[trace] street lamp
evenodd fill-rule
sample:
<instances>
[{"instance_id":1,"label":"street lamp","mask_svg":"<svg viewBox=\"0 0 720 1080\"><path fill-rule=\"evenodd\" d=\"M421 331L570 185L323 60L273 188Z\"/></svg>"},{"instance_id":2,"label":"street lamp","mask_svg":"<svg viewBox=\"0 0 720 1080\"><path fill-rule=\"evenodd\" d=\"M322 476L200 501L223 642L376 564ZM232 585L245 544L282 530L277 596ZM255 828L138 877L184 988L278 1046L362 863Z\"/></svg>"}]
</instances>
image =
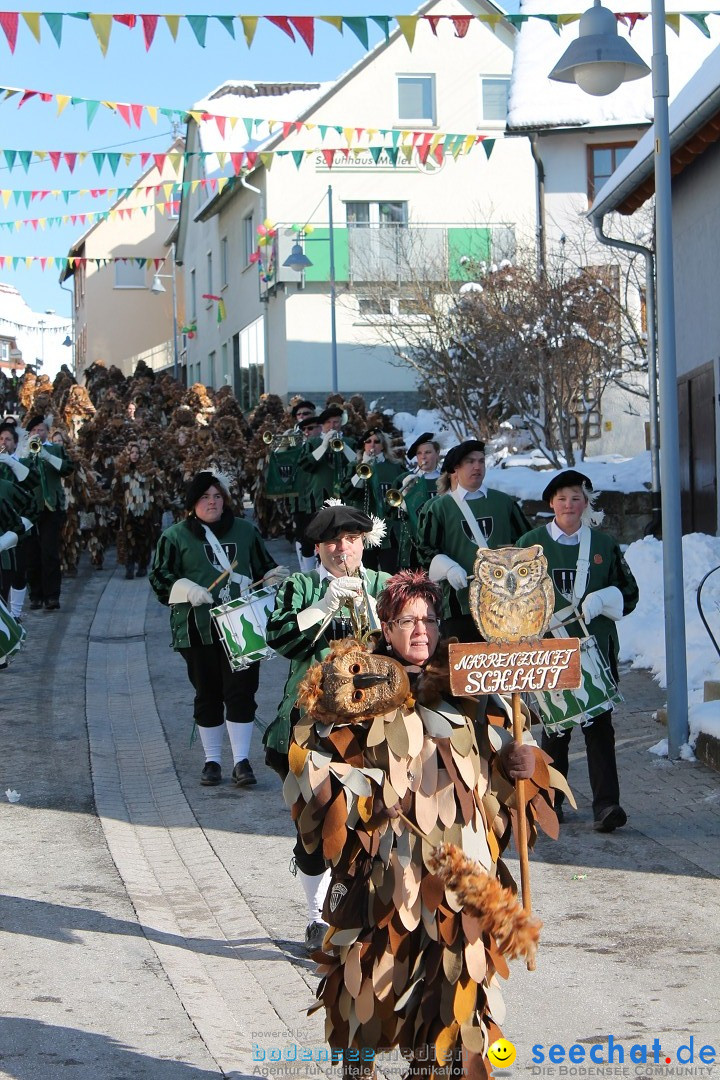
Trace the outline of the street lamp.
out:
<instances>
[{"instance_id":1,"label":"street lamp","mask_svg":"<svg viewBox=\"0 0 720 1080\"><path fill-rule=\"evenodd\" d=\"M329 255L330 265L329 269L330 287L331 321L331 388L333 393L338 393L338 360L336 318L336 296L335 263L332 187L330 184L327 189L329 236ZM290 256L283 262L283 266L300 273L313 265L312 261L305 255L300 243L296 241L293 245Z\"/></svg>"},{"instance_id":2,"label":"street lamp","mask_svg":"<svg viewBox=\"0 0 720 1080\"><path fill-rule=\"evenodd\" d=\"M179 381L179 360L177 326L177 305L175 263L175 244L173 243L170 250L171 268L171 274L165 274L155 273L150 289L151 293L156 295L167 292L161 281L166 280L171 280L173 331L173 377Z\"/></svg>"},{"instance_id":3,"label":"street lamp","mask_svg":"<svg viewBox=\"0 0 720 1080\"><path fill-rule=\"evenodd\" d=\"M676 759L688 737L687 663L684 606L676 349L672 233L672 200L668 103L669 89L664 0L651 0L652 42L652 89L654 108L654 143L658 357L660 432L660 463L662 499L663 572L665 608L665 639L668 703L668 756ZM625 41L632 56L624 49L618 54L616 17L595 0L595 4L580 20L580 36L568 49L548 77L557 81L572 81L594 87L589 92L599 95L610 93L624 81L648 74L650 70ZM597 69L597 77L589 72L594 64Z\"/></svg>"}]
</instances>

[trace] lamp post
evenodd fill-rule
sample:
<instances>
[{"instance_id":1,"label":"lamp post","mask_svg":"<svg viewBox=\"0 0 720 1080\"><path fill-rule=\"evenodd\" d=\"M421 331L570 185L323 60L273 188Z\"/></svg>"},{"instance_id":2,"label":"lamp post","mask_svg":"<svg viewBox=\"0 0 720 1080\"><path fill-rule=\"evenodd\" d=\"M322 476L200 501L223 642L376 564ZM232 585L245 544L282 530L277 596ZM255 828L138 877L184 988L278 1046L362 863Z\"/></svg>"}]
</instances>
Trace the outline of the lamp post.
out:
<instances>
[{"instance_id":1,"label":"lamp post","mask_svg":"<svg viewBox=\"0 0 720 1080\"><path fill-rule=\"evenodd\" d=\"M171 286L173 330L173 377L179 382L179 362L177 320L177 306L175 260L175 244L172 243L170 252L171 266L171 274L165 274L155 273L150 290L155 295L166 292L161 280L171 280Z\"/></svg>"},{"instance_id":2,"label":"lamp post","mask_svg":"<svg viewBox=\"0 0 720 1080\"><path fill-rule=\"evenodd\" d=\"M651 0L652 45L652 90L654 109L654 160L655 188L658 373L660 432L660 466L662 497L663 575L665 610L665 640L668 706L668 756L676 759L688 737L687 667L683 575L677 380L672 229L672 197L670 159L668 56L666 48L664 0ZM618 37L615 17L596 0L594 7L581 16L579 37L568 49L548 77L560 81L575 81L590 94L601 95L612 93L623 81L642 77L651 72L625 40Z\"/></svg>"},{"instance_id":3,"label":"lamp post","mask_svg":"<svg viewBox=\"0 0 720 1080\"><path fill-rule=\"evenodd\" d=\"M332 187L330 184L327 189L329 236L329 274L331 317L331 389L333 393L338 393L338 359L336 317L336 299L335 256ZM300 273L313 265L312 261L306 256L300 242L296 241L293 245L290 256L283 262L283 266Z\"/></svg>"}]
</instances>

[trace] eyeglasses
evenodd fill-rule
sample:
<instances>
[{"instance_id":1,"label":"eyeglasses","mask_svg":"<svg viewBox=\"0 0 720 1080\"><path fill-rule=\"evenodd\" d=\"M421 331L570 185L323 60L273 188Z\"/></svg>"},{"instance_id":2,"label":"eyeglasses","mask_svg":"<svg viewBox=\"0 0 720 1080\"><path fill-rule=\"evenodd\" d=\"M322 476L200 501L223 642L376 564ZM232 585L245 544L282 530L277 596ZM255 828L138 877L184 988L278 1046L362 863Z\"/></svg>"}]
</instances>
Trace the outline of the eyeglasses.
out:
<instances>
[{"instance_id":1,"label":"eyeglasses","mask_svg":"<svg viewBox=\"0 0 720 1080\"><path fill-rule=\"evenodd\" d=\"M390 625L395 624L401 629L405 631L414 629L415 625L419 623L423 624L427 630L438 626L438 619L433 616L424 617L418 616L405 616L391 621Z\"/></svg>"}]
</instances>

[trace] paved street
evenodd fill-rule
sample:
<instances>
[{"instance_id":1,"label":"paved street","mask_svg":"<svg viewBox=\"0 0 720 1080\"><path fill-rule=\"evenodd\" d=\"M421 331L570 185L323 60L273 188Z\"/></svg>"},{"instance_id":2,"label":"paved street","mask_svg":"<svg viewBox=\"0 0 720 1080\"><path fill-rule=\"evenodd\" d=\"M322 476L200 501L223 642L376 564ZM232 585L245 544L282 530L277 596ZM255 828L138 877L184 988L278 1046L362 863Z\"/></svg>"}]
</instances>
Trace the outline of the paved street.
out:
<instances>
[{"instance_id":1,"label":"paved street","mask_svg":"<svg viewBox=\"0 0 720 1080\"><path fill-rule=\"evenodd\" d=\"M258 732L251 756L260 783L244 792L231 785L229 748L221 787L205 789L198 782L202 759L199 743L191 747L191 694L183 662L169 647L168 613L153 597L146 580L125 582L120 571L93 572L84 563L77 579L65 583L62 612L28 614L28 648L1 678L0 788L20 791L19 803L0 803L2 982L0 986L0 1077L16 1080L203 1080L219 1076L314 1075L307 1067L272 1065L271 1047L323 1047L322 1019L304 1015L313 998L314 975L299 946L306 920L302 889L289 872L292 830L277 778L263 766ZM519 1053L510 1075L531 1075L531 1046L596 1042L651 1043L656 1036L675 1066L680 1044L720 1046L717 1012L720 984L716 928L720 893L720 775L697 763L669 763L646 752L665 733L651 716L663 698L646 673L628 672L622 682L627 700L616 721L623 802L631 823L616 835L593 834L581 737L573 739L571 779L580 807L562 828L559 842L542 839L531 863L534 906L545 922L536 972L515 963L503 992L508 1007L504 1032ZM287 665L279 659L263 664L259 720L267 724L279 699ZM278 561L291 561L288 544L272 543ZM628 1075L652 1075L653 1067L634 1066Z\"/></svg>"}]
</instances>

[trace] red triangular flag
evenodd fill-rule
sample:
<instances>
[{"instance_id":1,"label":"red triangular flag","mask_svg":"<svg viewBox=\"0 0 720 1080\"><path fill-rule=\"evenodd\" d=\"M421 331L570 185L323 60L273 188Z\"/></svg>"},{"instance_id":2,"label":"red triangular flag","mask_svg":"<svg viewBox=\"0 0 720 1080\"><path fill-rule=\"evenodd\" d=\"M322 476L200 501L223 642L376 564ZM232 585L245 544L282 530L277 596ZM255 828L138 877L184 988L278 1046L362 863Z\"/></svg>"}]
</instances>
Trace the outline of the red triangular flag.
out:
<instances>
[{"instance_id":1,"label":"red triangular flag","mask_svg":"<svg viewBox=\"0 0 720 1080\"><path fill-rule=\"evenodd\" d=\"M456 37L460 38L464 38L468 32L469 26L474 16L460 15L450 16L455 28Z\"/></svg>"},{"instance_id":2,"label":"red triangular flag","mask_svg":"<svg viewBox=\"0 0 720 1080\"><path fill-rule=\"evenodd\" d=\"M121 103L117 103L116 108L121 118L129 125L127 126L131 126L130 110L130 106L126 104Z\"/></svg>"},{"instance_id":3,"label":"red triangular flag","mask_svg":"<svg viewBox=\"0 0 720 1080\"><path fill-rule=\"evenodd\" d=\"M61 153L57 151L49 151L49 157L53 166L55 171L57 171L60 161L61 157Z\"/></svg>"},{"instance_id":4,"label":"red triangular flag","mask_svg":"<svg viewBox=\"0 0 720 1080\"><path fill-rule=\"evenodd\" d=\"M233 152L230 156L234 172L236 175L240 173L243 164L244 154L241 152Z\"/></svg>"},{"instance_id":5,"label":"red triangular flag","mask_svg":"<svg viewBox=\"0 0 720 1080\"><path fill-rule=\"evenodd\" d=\"M293 122L288 121L283 123L283 138L286 139L290 133L293 127Z\"/></svg>"},{"instance_id":6,"label":"red triangular flag","mask_svg":"<svg viewBox=\"0 0 720 1080\"><path fill-rule=\"evenodd\" d=\"M141 168L145 168L151 156L149 152L140 152L140 160Z\"/></svg>"},{"instance_id":7,"label":"red triangular flag","mask_svg":"<svg viewBox=\"0 0 720 1080\"><path fill-rule=\"evenodd\" d=\"M246 159L247 167L250 169L254 168L257 160L258 155L258 151L246 151Z\"/></svg>"},{"instance_id":8,"label":"red triangular flag","mask_svg":"<svg viewBox=\"0 0 720 1080\"><path fill-rule=\"evenodd\" d=\"M225 137L226 122L227 118L221 115L216 115L214 118L219 132L221 137Z\"/></svg>"},{"instance_id":9,"label":"red triangular flag","mask_svg":"<svg viewBox=\"0 0 720 1080\"><path fill-rule=\"evenodd\" d=\"M166 160L167 155L164 152L159 154L153 154L155 165L159 172L162 173Z\"/></svg>"},{"instance_id":10,"label":"red triangular flag","mask_svg":"<svg viewBox=\"0 0 720 1080\"><path fill-rule=\"evenodd\" d=\"M289 21L295 28L307 47L310 53L313 54L314 44L314 17L310 16L292 16Z\"/></svg>"},{"instance_id":11,"label":"red triangular flag","mask_svg":"<svg viewBox=\"0 0 720 1080\"><path fill-rule=\"evenodd\" d=\"M142 116L143 111L145 107L140 104L134 104L130 106L132 113L133 118L137 127L140 128L141 124Z\"/></svg>"},{"instance_id":12,"label":"red triangular flag","mask_svg":"<svg viewBox=\"0 0 720 1080\"><path fill-rule=\"evenodd\" d=\"M437 27L441 16L437 15L426 15L422 17L430 24L430 26L432 31L435 36L437 36Z\"/></svg>"},{"instance_id":13,"label":"red triangular flag","mask_svg":"<svg viewBox=\"0 0 720 1080\"><path fill-rule=\"evenodd\" d=\"M137 17L135 14L116 14L112 16L113 20L130 28L135 28Z\"/></svg>"},{"instance_id":14,"label":"red triangular flag","mask_svg":"<svg viewBox=\"0 0 720 1080\"><path fill-rule=\"evenodd\" d=\"M292 41L295 41L295 36L291 25L287 16L281 16L263 16L269 21L285 32L290 37Z\"/></svg>"},{"instance_id":15,"label":"red triangular flag","mask_svg":"<svg viewBox=\"0 0 720 1080\"><path fill-rule=\"evenodd\" d=\"M73 172L76 162L77 154L73 152L67 152L62 155L71 173Z\"/></svg>"},{"instance_id":16,"label":"red triangular flag","mask_svg":"<svg viewBox=\"0 0 720 1080\"><path fill-rule=\"evenodd\" d=\"M0 24L6 36L11 52L14 53L16 45L19 17L19 12L0 12Z\"/></svg>"},{"instance_id":17,"label":"red triangular flag","mask_svg":"<svg viewBox=\"0 0 720 1080\"><path fill-rule=\"evenodd\" d=\"M324 158L326 164L329 169L333 167L335 151L331 149L324 149L321 151Z\"/></svg>"},{"instance_id":18,"label":"red triangular flag","mask_svg":"<svg viewBox=\"0 0 720 1080\"><path fill-rule=\"evenodd\" d=\"M140 17L142 21L143 29L146 51L148 51L154 38L158 21L158 15L142 14Z\"/></svg>"}]
</instances>

